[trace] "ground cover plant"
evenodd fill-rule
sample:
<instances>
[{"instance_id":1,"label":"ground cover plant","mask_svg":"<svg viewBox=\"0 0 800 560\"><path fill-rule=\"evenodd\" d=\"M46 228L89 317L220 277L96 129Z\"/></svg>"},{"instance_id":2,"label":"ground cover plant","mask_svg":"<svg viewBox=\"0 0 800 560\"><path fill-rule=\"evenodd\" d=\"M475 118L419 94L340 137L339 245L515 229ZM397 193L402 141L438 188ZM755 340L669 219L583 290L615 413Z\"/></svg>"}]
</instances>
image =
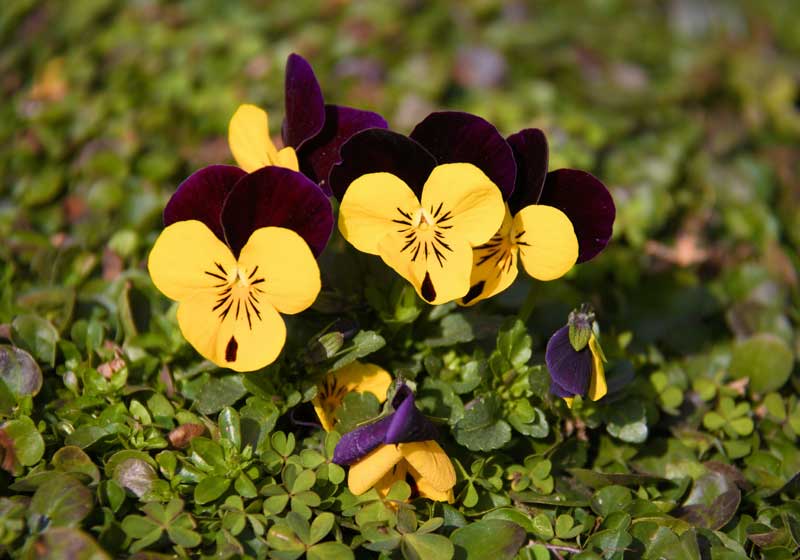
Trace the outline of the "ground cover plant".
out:
<instances>
[{"instance_id":1,"label":"ground cover plant","mask_svg":"<svg viewBox=\"0 0 800 560\"><path fill-rule=\"evenodd\" d=\"M102 558L125 557L501 559L594 558L796 558L800 552L800 429L797 247L800 242L800 14L796 2L517 2L190 2L95 0L69 4L15 0L0 9L0 393L0 558Z\"/></svg>"}]
</instances>

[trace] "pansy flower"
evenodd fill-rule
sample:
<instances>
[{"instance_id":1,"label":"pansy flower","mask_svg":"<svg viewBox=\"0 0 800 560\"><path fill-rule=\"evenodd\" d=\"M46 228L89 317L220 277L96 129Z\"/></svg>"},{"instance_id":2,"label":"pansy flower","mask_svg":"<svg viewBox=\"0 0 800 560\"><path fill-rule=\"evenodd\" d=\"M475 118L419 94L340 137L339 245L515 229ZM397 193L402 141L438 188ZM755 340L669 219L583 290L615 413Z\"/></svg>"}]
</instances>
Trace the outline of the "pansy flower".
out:
<instances>
[{"instance_id":1,"label":"pansy flower","mask_svg":"<svg viewBox=\"0 0 800 560\"><path fill-rule=\"evenodd\" d=\"M325 104L320 86L309 63L298 54L291 54L287 59L285 79L285 116L282 128L283 149L276 149L270 137L267 112L253 105L247 104L239 106L229 124L229 146L239 166L249 173L266 166L279 166L302 172L321 187L327 195L331 194L328 177L331 168L339 159L339 149L348 138L359 131L371 128L387 128L387 122L376 113L343 106Z\"/></svg>"},{"instance_id":2,"label":"pansy flower","mask_svg":"<svg viewBox=\"0 0 800 560\"><path fill-rule=\"evenodd\" d=\"M346 395L352 392L371 392L382 404L386 399L388 390L392 380L388 372L379 366L374 364L355 361L343 367L326 375L318 386L316 395L312 401L315 411L325 431L333 430L336 420L335 415L336 411L341 405Z\"/></svg>"},{"instance_id":3,"label":"pansy flower","mask_svg":"<svg viewBox=\"0 0 800 560\"><path fill-rule=\"evenodd\" d=\"M538 129L526 129L510 136L507 140L513 151L517 167L515 187L509 199L503 224L489 242L475 249L470 291L459 303L470 305L505 290L516 278L518 270L517 260L521 261L524 269L530 276L543 281L554 280L564 275L574 264L590 260L604 249L610 239L615 215L615 207L611 196L604 184L587 172L571 169L560 169L548 173L548 146L544 133Z\"/></svg>"},{"instance_id":4,"label":"pansy flower","mask_svg":"<svg viewBox=\"0 0 800 560\"><path fill-rule=\"evenodd\" d=\"M177 317L183 335L199 353L219 366L243 372L260 369L277 358L285 342L286 330L281 314L296 314L310 306L320 291L320 273L315 257L324 249L333 228L332 208L329 201L316 185L300 173L281 167L266 167L249 174L234 166L214 165L195 172L180 185L169 201L164 212L165 228L156 241L148 259L148 269L155 286L168 297L179 302Z\"/></svg>"},{"instance_id":5,"label":"pansy flower","mask_svg":"<svg viewBox=\"0 0 800 560\"><path fill-rule=\"evenodd\" d=\"M551 379L551 392L557 396L563 398L571 408L575 395L586 397L595 402L608 393L604 365L605 358L595 332L593 314L584 308L570 314L569 323L553 334L547 345L545 358Z\"/></svg>"},{"instance_id":6,"label":"pansy flower","mask_svg":"<svg viewBox=\"0 0 800 560\"><path fill-rule=\"evenodd\" d=\"M453 502L452 490L456 479L453 465L446 453L435 440L437 433L435 426L416 408L413 393L407 385L401 385L392 400L394 412L372 423L358 428L344 435L335 448L333 462L342 465L350 465L348 476L348 486L353 495L360 495L373 487L385 495L394 483L411 475L421 496L434 500Z\"/></svg>"},{"instance_id":7,"label":"pansy flower","mask_svg":"<svg viewBox=\"0 0 800 560\"><path fill-rule=\"evenodd\" d=\"M416 127L409 137L386 130L366 130L355 135L341 147L342 161L331 170L331 185L335 195L341 200L339 226L344 237L360 251L380 256L392 268L411 283L424 300L435 305L463 297L470 288L469 278L472 265L472 248L488 241L501 225L504 211L503 198L510 195L514 183L515 165L510 147L491 124L479 117L464 113L444 112L432 114Z\"/></svg>"}]
</instances>

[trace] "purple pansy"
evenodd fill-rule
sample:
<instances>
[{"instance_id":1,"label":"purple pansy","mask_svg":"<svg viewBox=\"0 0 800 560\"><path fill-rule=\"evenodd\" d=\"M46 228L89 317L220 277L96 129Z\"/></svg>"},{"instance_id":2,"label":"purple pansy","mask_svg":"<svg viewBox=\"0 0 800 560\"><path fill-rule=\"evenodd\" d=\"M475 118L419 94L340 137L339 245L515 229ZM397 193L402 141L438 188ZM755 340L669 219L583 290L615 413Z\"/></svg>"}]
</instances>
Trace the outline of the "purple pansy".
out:
<instances>
[{"instance_id":1,"label":"purple pansy","mask_svg":"<svg viewBox=\"0 0 800 560\"><path fill-rule=\"evenodd\" d=\"M384 118L376 113L344 106L325 104L320 86L309 63L301 55L291 54L287 61L285 79L285 104L286 112L282 127L282 137L285 146L291 146L296 150L300 169L305 175L318 184L327 195L332 195L328 180L332 166L339 161L339 152L342 144L357 132L373 128L386 129L388 125Z\"/></svg>"},{"instance_id":2,"label":"purple pansy","mask_svg":"<svg viewBox=\"0 0 800 560\"><path fill-rule=\"evenodd\" d=\"M302 174L282 167L268 166L248 174L237 167L225 165L212 165L199 170L182 182L165 207L163 218L165 226L184 220L198 220L207 226L218 238L229 246L235 257L256 229L273 226L293 230L303 238L317 257L325 247L333 229L333 214L330 202L317 186Z\"/></svg>"},{"instance_id":3,"label":"purple pansy","mask_svg":"<svg viewBox=\"0 0 800 560\"><path fill-rule=\"evenodd\" d=\"M372 423L355 429L342 436L334 451L333 462L340 465L349 465L359 460L382 444L394 444L434 440L437 436L437 431L433 423L424 416L416 407L413 393L407 385L401 385L397 390L392 401L394 412Z\"/></svg>"},{"instance_id":4,"label":"purple pansy","mask_svg":"<svg viewBox=\"0 0 800 560\"><path fill-rule=\"evenodd\" d=\"M435 166L450 163L471 163L480 169L499 187L505 199L509 197L514 187L516 168L511 148L492 124L478 116L462 112L437 112L430 115L417 125L409 136L386 130L366 130L353 135L341 148L341 161L331 169L330 184L335 196L340 200L353 180L365 174L377 172L388 172L400 177L419 197L425 181Z\"/></svg>"},{"instance_id":5,"label":"purple pansy","mask_svg":"<svg viewBox=\"0 0 800 560\"><path fill-rule=\"evenodd\" d=\"M592 370L592 356L588 345L582 351L575 351L569 339L569 326L565 325L554 333L547 344L545 359L551 378L551 392L559 397L572 397L576 395L583 395L587 393Z\"/></svg>"}]
</instances>

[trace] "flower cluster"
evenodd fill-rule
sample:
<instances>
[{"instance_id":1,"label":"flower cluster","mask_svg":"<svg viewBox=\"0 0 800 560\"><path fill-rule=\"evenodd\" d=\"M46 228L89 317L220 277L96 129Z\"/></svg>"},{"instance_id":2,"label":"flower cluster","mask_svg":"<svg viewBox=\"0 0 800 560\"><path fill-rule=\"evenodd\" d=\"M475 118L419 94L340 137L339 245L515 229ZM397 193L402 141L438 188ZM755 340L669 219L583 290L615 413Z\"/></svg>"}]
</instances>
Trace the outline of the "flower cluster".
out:
<instances>
[{"instance_id":1,"label":"flower cluster","mask_svg":"<svg viewBox=\"0 0 800 560\"><path fill-rule=\"evenodd\" d=\"M238 166L214 165L196 171L180 185L164 207L164 229L149 255L148 268L155 286L177 304L177 321L186 339L202 355L218 366L244 372L261 369L279 358L288 333L282 316L303 312L315 302L322 285L318 260L332 233L335 218L330 196L339 200L338 227L344 239L361 252L376 255L411 284L422 299L431 304L454 302L467 307L507 289L515 280L520 263L527 274L543 282L560 278L577 263L588 261L603 250L611 237L615 206L606 186L587 172L571 169L548 170L548 143L541 129L525 129L505 139L490 122L469 113L444 111L430 114L407 136L389 130L386 121L376 113L326 103L310 64L294 53L288 57L285 79L285 112L279 148L270 137L268 113L254 105L240 105L229 122L229 146ZM453 501L454 468L438 441L435 427L416 407L412 390L399 381L384 415L345 434L336 448L333 462L351 466L347 485L356 496L373 487L385 495L394 482L411 478L419 495L436 500ZM607 392L602 354L590 314L580 312L550 338L546 356L554 393L570 405L577 394L597 401ZM323 377L312 403L324 430L336 430L338 410L348 392L370 392L383 404L393 380L380 366L355 362Z\"/></svg>"}]
</instances>

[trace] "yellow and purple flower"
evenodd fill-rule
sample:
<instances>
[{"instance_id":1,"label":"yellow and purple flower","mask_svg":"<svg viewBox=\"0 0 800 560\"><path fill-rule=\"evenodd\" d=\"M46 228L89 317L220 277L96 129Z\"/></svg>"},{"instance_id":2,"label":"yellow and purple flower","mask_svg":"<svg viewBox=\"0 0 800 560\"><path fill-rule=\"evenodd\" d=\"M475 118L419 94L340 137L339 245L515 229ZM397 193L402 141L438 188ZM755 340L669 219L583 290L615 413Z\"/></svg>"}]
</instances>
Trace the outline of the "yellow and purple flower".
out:
<instances>
[{"instance_id":1,"label":"yellow and purple flower","mask_svg":"<svg viewBox=\"0 0 800 560\"><path fill-rule=\"evenodd\" d=\"M180 185L163 211L165 228L155 243L148 260L148 269L155 286L169 298L179 302L177 317L183 335L199 353L219 366L241 371L257 370L275 361L285 343L286 329L280 314L296 314L311 306L320 291L320 272L315 258L325 247L333 227L332 209L328 199L317 186L302 174L283 167L266 167L249 174L234 166L214 165L195 172Z\"/></svg>"},{"instance_id":2,"label":"yellow and purple flower","mask_svg":"<svg viewBox=\"0 0 800 560\"><path fill-rule=\"evenodd\" d=\"M471 305L505 290L516 278L519 258L527 274L539 280L548 281L561 277L575 264L590 260L602 251L610 240L615 214L613 199L604 184L587 172L573 169L564 169L548 172L549 151L545 135L540 129L525 129L507 138L513 152L517 170L514 190L507 202L506 213L502 226L487 243L475 249L469 293L458 303Z\"/></svg>"},{"instance_id":3,"label":"yellow and purple flower","mask_svg":"<svg viewBox=\"0 0 800 560\"><path fill-rule=\"evenodd\" d=\"M345 366L327 374L317 388L317 394L312 401L316 413L324 430L329 431L334 429L336 422L336 411L341 405L347 395L352 392L370 392L378 399L379 403L385 402L392 379L387 371L375 364L355 361Z\"/></svg>"},{"instance_id":4,"label":"yellow and purple flower","mask_svg":"<svg viewBox=\"0 0 800 560\"><path fill-rule=\"evenodd\" d=\"M342 146L342 161L331 170L331 188L340 201L339 228L345 238L360 251L376 255L414 286L419 296L429 303L440 304L463 297L468 291L473 248L486 242L501 226L504 209L503 198L512 192L515 173L513 152L494 126L479 117L463 113L434 113L417 126L409 137L386 130L371 129L356 134Z\"/></svg>"},{"instance_id":5,"label":"yellow and purple flower","mask_svg":"<svg viewBox=\"0 0 800 560\"><path fill-rule=\"evenodd\" d=\"M572 407L574 396L586 397L593 401L597 401L606 395L608 391L604 365L605 359L595 331L594 314L583 307L582 310L571 312L568 324L556 331L548 341L545 358L551 380L551 393L564 399L568 406Z\"/></svg>"},{"instance_id":6,"label":"yellow and purple flower","mask_svg":"<svg viewBox=\"0 0 800 560\"><path fill-rule=\"evenodd\" d=\"M376 113L344 106L325 104L320 86L309 63L298 54L292 54L287 58L285 81L285 116L282 127L282 139L285 147L279 150L274 145L270 136L267 112L254 105L244 104L237 109L229 124L229 146L239 166L249 173L266 166L280 166L301 172L318 184L327 195L331 194L328 178L332 166L339 161L339 148L350 136L364 129L388 127L386 121Z\"/></svg>"},{"instance_id":7,"label":"yellow and purple flower","mask_svg":"<svg viewBox=\"0 0 800 560\"><path fill-rule=\"evenodd\" d=\"M385 495L396 481L405 480L408 475L412 476L420 496L437 501L453 501L453 487L456 481L455 470L447 454L436 441L437 429L416 407L413 393L407 385L400 385L392 400L394 412L372 423L358 428L342 436L334 451L333 462L342 465L350 465L348 476L348 486L353 495L361 495L372 487Z\"/></svg>"}]
</instances>

